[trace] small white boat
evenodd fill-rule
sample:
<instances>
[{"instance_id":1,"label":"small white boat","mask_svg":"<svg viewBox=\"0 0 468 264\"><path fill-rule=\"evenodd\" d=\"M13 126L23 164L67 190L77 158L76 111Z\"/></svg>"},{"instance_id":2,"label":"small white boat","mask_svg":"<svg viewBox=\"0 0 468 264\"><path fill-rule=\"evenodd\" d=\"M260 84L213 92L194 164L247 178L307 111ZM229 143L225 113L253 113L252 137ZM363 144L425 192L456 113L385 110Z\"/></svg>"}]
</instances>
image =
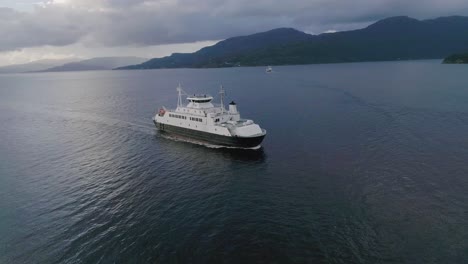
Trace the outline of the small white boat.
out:
<instances>
[{"instance_id":1,"label":"small white boat","mask_svg":"<svg viewBox=\"0 0 468 264\"><path fill-rule=\"evenodd\" d=\"M271 66L268 66L266 69L266 73L271 73L273 71Z\"/></svg>"}]
</instances>

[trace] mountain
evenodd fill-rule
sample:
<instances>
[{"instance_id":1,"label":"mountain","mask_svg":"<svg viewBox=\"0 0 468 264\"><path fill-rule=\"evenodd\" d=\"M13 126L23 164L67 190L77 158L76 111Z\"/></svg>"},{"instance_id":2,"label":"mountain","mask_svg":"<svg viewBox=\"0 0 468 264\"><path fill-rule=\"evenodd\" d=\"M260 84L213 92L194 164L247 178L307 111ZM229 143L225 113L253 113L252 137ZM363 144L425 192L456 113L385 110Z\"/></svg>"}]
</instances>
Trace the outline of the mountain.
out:
<instances>
[{"instance_id":1,"label":"mountain","mask_svg":"<svg viewBox=\"0 0 468 264\"><path fill-rule=\"evenodd\" d=\"M203 48L195 53L175 53L168 57L152 59L139 65L124 67L121 69L141 69L164 68L171 68L190 67L197 68L208 67L231 66L236 66L235 61L229 62L222 58L230 58L240 54L245 54L271 46L278 46L285 45L297 42L302 42L311 38L312 36L303 32L289 28L280 28L247 36L233 37L219 42L212 46Z\"/></svg>"},{"instance_id":2,"label":"mountain","mask_svg":"<svg viewBox=\"0 0 468 264\"><path fill-rule=\"evenodd\" d=\"M444 59L443 63L446 64L468 64L468 53L461 53L459 54L455 54L451 55L448 57Z\"/></svg>"},{"instance_id":3,"label":"mountain","mask_svg":"<svg viewBox=\"0 0 468 264\"><path fill-rule=\"evenodd\" d=\"M468 17L458 16L444 17L427 20L419 20L404 16L399 16L381 20L365 28L356 30L316 35L310 35L293 29L283 28L241 37L230 38L209 47L204 48L194 53L186 54L177 53L167 57L152 59L141 64L118 68L123 69L185 68L198 68L244 66L279 65L352 62L423 59L435 59L444 58L449 54L468 51Z\"/></svg>"},{"instance_id":4,"label":"mountain","mask_svg":"<svg viewBox=\"0 0 468 264\"><path fill-rule=\"evenodd\" d=\"M51 59L34 61L29 63L4 66L0 67L0 73L22 73L40 71L53 67L54 67L79 60L75 58L71 58L69 59L57 59L55 60Z\"/></svg>"},{"instance_id":5,"label":"mountain","mask_svg":"<svg viewBox=\"0 0 468 264\"><path fill-rule=\"evenodd\" d=\"M141 63L148 60L144 58L132 57L102 57L100 58L94 58L80 61L76 62L67 63L59 66L49 68L41 71L42 72L53 72L76 71L80 71L103 70L109 70L126 65L132 64L136 64Z\"/></svg>"}]
</instances>

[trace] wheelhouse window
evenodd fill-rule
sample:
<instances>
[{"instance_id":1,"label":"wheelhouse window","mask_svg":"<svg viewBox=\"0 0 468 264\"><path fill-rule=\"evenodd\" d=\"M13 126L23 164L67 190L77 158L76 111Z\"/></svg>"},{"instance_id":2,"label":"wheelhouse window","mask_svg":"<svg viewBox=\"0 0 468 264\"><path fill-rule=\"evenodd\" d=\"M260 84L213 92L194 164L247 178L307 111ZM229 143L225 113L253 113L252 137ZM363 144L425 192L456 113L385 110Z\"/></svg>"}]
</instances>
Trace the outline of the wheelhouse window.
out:
<instances>
[{"instance_id":1,"label":"wheelhouse window","mask_svg":"<svg viewBox=\"0 0 468 264\"><path fill-rule=\"evenodd\" d=\"M194 103L207 103L211 101L211 99L199 99L195 100L190 100Z\"/></svg>"}]
</instances>

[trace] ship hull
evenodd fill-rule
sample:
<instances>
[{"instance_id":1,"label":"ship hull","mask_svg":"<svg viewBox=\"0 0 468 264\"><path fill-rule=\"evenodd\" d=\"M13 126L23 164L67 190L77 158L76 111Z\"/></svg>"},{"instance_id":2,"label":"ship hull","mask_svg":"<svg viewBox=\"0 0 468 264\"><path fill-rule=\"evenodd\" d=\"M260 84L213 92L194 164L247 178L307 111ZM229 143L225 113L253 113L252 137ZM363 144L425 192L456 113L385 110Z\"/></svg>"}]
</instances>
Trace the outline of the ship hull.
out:
<instances>
[{"instance_id":1,"label":"ship hull","mask_svg":"<svg viewBox=\"0 0 468 264\"><path fill-rule=\"evenodd\" d=\"M251 137L233 137L214 134L185 128L164 124L159 123L153 120L155 125L158 130L169 133L196 140L205 142L216 145L229 147L244 148L254 148L259 146L263 140L265 136L265 134L259 136Z\"/></svg>"}]
</instances>

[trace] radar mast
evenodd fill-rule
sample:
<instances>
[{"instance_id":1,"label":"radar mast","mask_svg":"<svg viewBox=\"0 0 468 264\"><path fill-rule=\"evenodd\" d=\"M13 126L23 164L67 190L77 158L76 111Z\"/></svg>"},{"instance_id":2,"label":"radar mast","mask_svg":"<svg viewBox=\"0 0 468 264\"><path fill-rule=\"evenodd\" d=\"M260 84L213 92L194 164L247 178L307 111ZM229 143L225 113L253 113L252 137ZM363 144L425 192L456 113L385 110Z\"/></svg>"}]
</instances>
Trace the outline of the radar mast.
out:
<instances>
[{"instance_id":1,"label":"radar mast","mask_svg":"<svg viewBox=\"0 0 468 264\"><path fill-rule=\"evenodd\" d=\"M179 83L177 88L176 89L178 93L178 98L177 107L181 107L182 105L182 91L181 84Z\"/></svg>"},{"instance_id":2,"label":"radar mast","mask_svg":"<svg viewBox=\"0 0 468 264\"><path fill-rule=\"evenodd\" d=\"M219 95L220 93L220 98L221 104L222 112L223 114L225 110L224 105L224 101L225 91L223 86L221 84Z\"/></svg>"}]
</instances>

